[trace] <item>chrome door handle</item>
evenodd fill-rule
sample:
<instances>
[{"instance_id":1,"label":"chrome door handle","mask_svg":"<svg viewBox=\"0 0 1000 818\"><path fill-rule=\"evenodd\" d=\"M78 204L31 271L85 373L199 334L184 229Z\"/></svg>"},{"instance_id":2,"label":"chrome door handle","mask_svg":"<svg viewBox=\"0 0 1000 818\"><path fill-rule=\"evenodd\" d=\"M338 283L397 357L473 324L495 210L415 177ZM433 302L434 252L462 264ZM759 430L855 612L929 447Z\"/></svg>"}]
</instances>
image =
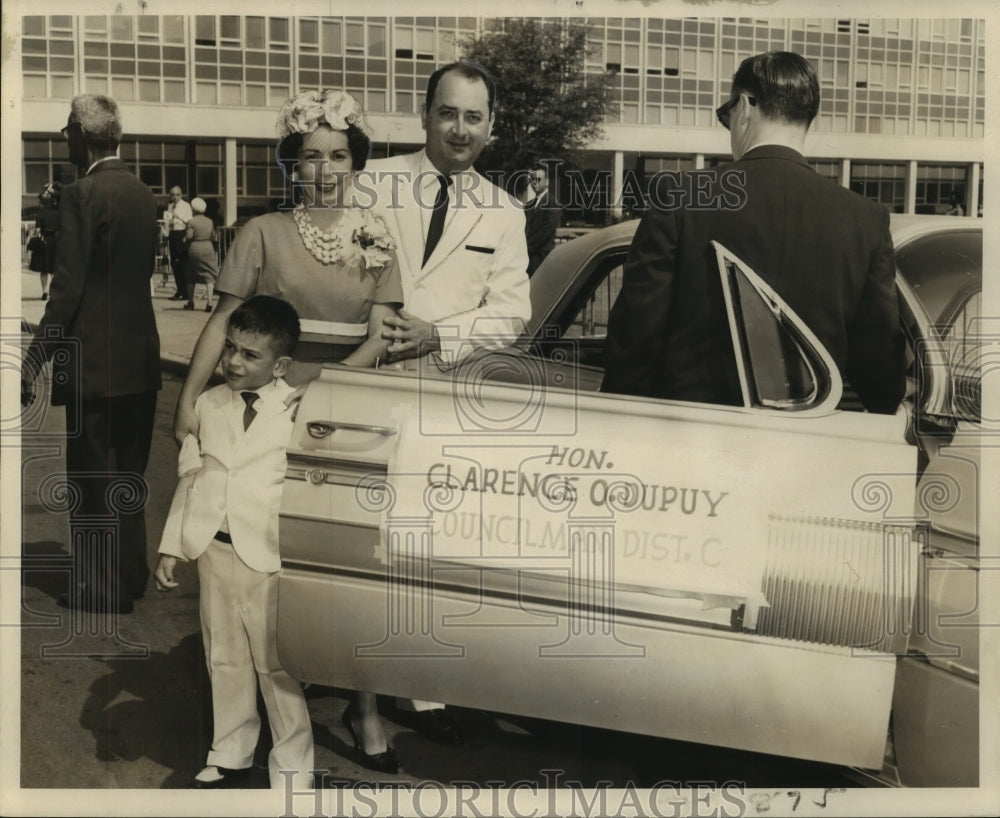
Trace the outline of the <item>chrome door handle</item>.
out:
<instances>
[{"instance_id":1,"label":"chrome door handle","mask_svg":"<svg viewBox=\"0 0 1000 818\"><path fill-rule=\"evenodd\" d=\"M396 434L396 430L392 428L372 425L332 422L334 421L312 421L307 423L307 431L313 439L321 440L329 437L336 431L340 430L367 433L384 437L390 437Z\"/></svg>"}]
</instances>

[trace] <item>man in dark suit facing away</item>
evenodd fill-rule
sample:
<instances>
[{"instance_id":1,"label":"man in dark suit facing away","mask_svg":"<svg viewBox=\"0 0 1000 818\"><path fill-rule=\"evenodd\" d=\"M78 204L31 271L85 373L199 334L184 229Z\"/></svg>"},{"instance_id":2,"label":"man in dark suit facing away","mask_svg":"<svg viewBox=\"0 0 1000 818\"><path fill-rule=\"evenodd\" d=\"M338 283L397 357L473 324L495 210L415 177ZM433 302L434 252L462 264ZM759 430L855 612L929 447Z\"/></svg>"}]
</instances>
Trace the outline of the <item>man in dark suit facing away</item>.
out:
<instances>
[{"instance_id":1,"label":"man in dark suit facing away","mask_svg":"<svg viewBox=\"0 0 1000 818\"><path fill-rule=\"evenodd\" d=\"M653 203L636 232L624 271L623 288L610 313L603 391L739 406L741 391L712 240L717 241L749 265L788 303L828 350L867 411L894 413L905 391L904 341L899 321L892 243L887 209L815 174L802 155L806 131L819 109L819 85L811 65L796 53L771 52L744 59L732 80L731 98L717 110L718 119L730 132L734 163L719 168L714 178L675 177L653 191Z\"/></svg>"},{"instance_id":2,"label":"man in dark suit facing away","mask_svg":"<svg viewBox=\"0 0 1000 818\"><path fill-rule=\"evenodd\" d=\"M161 384L158 335L149 288L158 238L154 195L116 155L122 132L118 107L112 98L96 95L75 97L64 133L72 163L80 169L80 178L62 190L59 208L60 233L49 300L22 368L22 404L34 400L34 381L47 359L53 359L52 404L66 406L66 463L70 500L74 582L59 604L90 613L128 614L145 590L148 577L144 508L147 489L143 476L149 455L157 394Z\"/></svg>"}]
</instances>

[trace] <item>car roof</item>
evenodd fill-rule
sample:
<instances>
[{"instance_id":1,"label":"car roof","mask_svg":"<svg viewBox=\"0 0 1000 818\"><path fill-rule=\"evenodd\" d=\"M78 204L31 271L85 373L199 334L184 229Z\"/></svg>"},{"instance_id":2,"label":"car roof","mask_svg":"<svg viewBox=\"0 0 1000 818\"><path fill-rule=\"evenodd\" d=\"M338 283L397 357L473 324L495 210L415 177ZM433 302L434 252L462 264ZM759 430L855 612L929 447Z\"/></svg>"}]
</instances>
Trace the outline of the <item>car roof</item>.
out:
<instances>
[{"instance_id":1,"label":"car roof","mask_svg":"<svg viewBox=\"0 0 1000 818\"><path fill-rule=\"evenodd\" d=\"M943 216L934 218L933 222L907 222L894 229L895 259L899 276L905 281L924 308L931 323L948 323L957 310L971 297L982 290L982 220Z\"/></svg>"},{"instance_id":2,"label":"car roof","mask_svg":"<svg viewBox=\"0 0 1000 818\"><path fill-rule=\"evenodd\" d=\"M562 293L572 282L574 275L588 259L630 244L639 223L638 218L607 227L595 229L583 235L558 245L549 253L531 278L531 294L532 316L528 326L528 334L533 336L540 322L547 317L550 309L560 298Z\"/></svg>"},{"instance_id":3,"label":"car roof","mask_svg":"<svg viewBox=\"0 0 1000 818\"><path fill-rule=\"evenodd\" d=\"M968 230L982 230L982 221L975 218L959 217L940 215L890 214L890 227L893 237L894 245L898 247L917 237L931 233L935 233Z\"/></svg>"}]
</instances>

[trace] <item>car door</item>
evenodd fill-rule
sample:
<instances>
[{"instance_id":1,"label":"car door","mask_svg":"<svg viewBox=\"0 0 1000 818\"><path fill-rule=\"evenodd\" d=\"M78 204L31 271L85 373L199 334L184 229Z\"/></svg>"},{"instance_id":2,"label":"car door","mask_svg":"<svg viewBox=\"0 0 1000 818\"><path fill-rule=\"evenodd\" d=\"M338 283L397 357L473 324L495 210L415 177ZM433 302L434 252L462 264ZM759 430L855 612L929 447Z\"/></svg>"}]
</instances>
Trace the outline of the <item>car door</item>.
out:
<instances>
[{"instance_id":1,"label":"car door","mask_svg":"<svg viewBox=\"0 0 1000 818\"><path fill-rule=\"evenodd\" d=\"M308 390L298 411L282 508L278 646L284 668L301 680L862 767L881 765L898 653L906 649L918 545L912 529L914 450L904 442L906 417L837 412L841 386L830 357L802 323L751 269L718 247L745 396L744 407L721 407L599 394L578 386L572 338L560 337L561 355L485 355L450 373L439 373L426 359L417 373L328 368Z\"/></svg>"}]
</instances>

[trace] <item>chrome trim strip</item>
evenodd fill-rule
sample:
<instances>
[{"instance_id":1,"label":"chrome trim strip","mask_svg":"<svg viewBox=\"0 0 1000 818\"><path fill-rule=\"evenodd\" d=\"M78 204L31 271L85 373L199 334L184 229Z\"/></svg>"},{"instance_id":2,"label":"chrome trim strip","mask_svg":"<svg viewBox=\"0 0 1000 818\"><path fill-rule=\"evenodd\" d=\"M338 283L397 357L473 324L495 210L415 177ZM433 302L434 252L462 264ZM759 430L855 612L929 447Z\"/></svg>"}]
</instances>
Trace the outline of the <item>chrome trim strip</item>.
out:
<instances>
[{"instance_id":1,"label":"chrome trim strip","mask_svg":"<svg viewBox=\"0 0 1000 818\"><path fill-rule=\"evenodd\" d=\"M730 628L694 619L684 619L615 606L588 605L583 608L576 607L567 600L527 593L519 586L517 591L507 591L484 585L464 585L437 580L429 581L405 575L394 574L391 579L393 585L430 588L434 591L473 597L482 605L491 599L517 602L522 609L527 604L541 607L545 613L554 610L564 616L584 614L606 621L623 617L630 620L684 625L713 631L742 633L750 637L754 634L744 632L738 623L738 617L734 617ZM348 577L373 582L387 584L387 575L383 573L282 559L281 571L297 572L309 575ZM516 578L518 572L506 570L502 572L511 578Z\"/></svg>"}]
</instances>

